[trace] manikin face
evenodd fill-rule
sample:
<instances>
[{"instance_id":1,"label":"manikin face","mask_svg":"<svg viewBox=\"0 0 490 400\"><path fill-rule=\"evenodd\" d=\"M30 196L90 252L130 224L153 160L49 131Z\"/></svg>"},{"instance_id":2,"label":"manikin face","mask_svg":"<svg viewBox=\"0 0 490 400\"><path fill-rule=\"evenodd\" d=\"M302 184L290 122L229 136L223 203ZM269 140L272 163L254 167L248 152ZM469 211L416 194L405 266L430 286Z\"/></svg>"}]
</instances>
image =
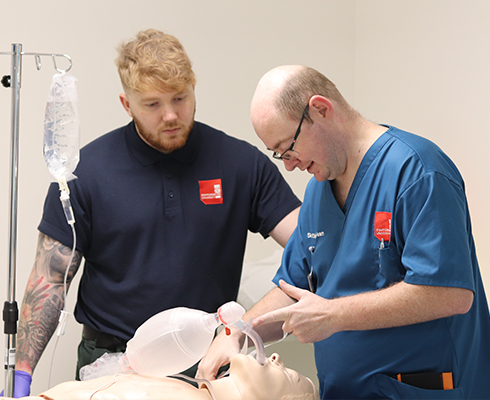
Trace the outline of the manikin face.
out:
<instances>
[{"instance_id":1,"label":"manikin face","mask_svg":"<svg viewBox=\"0 0 490 400\"><path fill-rule=\"evenodd\" d=\"M253 357L239 354L232 359L230 366L230 376L210 382L217 399L238 400L242 399L257 400L288 399L290 395L291 398L307 400L319 399L318 393L312 382L307 378L293 370L286 368L278 354L274 354L269 358L265 360L265 365L260 365Z\"/></svg>"},{"instance_id":2,"label":"manikin face","mask_svg":"<svg viewBox=\"0 0 490 400\"><path fill-rule=\"evenodd\" d=\"M125 94L120 95L121 102L130 117L134 119L137 131L142 140L155 149L163 153L170 153L184 146L194 123L195 108L196 104L194 89L194 85L188 85L182 92L162 92L156 91L136 92L132 91Z\"/></svg>"}]
</instances>

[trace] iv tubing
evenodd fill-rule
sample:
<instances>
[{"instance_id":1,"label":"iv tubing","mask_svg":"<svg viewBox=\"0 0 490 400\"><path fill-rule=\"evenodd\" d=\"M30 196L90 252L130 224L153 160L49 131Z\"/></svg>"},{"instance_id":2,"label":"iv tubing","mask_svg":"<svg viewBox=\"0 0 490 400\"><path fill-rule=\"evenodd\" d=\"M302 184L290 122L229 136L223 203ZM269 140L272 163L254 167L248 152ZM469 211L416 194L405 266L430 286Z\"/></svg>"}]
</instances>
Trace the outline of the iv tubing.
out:
<instances>
[{"instance_id":1,"label":"iv tubing","mask_svg":"<svg viewBox=\"0 0 490 400\"><path fill-rule=\"evenodd\" d=\"M67 281L70 267L72 263L76 250L76 241L77 243L76 231L74 227L75 220L70 200L68 186L65 180L59 180L59 185L61 193L60 198L67 222L71 226L73 238L72 252L65 271L63 283L63 307L60 313L58 327L56 333L57 337L52 357L48 380L48 387L51 387L51 376L56 349L60 336L64 335L65 331L64 331L69 313L66 310L67 288Z\"/></svg>"}]
</instances>

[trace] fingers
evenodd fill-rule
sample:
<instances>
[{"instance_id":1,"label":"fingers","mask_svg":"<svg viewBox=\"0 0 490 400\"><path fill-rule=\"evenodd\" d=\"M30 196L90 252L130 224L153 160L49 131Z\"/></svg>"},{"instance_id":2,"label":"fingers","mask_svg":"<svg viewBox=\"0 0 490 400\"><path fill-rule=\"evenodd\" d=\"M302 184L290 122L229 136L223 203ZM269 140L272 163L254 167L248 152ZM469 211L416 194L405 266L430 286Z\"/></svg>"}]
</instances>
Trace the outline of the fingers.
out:
<instances>
[{"instance_id":1,"label":"fingers","mask_svg":"<svg viewBox=\"0 0 490 400\"><path fill-rule=\"evenodd\" d=\"M198 367L198 369L195 376L196 379L204 379L210 381L215 379L219 369L219 366L214 366L212 367L203 365L203 361L202 360Z\"/></svg>"},{"instance_id":2,"label":"fingers","mask_svg":"<svg viewBox=\"0 0 490 400\"><path fill-rule=\"evenodd\" d=\"M254 319L253 324L254 327L279 321L285 321L289 318L290 314L289 306L284 308L283 308L273 311L272 311Z\"/></svg>"},{"instance_id":3,"label":"fingers","mask_svg":"<svg viewBox=\"0 0 490 400\"><path fill-rule=\"evenodd\" d=\"M279 283L280 287L283 291L285 293L289 296L297 300L301 299L305 292L309 293L311 292L306 291L303 289L301 289L289 284L283 280L280 280Z\"/></svg>"}]
</instances>

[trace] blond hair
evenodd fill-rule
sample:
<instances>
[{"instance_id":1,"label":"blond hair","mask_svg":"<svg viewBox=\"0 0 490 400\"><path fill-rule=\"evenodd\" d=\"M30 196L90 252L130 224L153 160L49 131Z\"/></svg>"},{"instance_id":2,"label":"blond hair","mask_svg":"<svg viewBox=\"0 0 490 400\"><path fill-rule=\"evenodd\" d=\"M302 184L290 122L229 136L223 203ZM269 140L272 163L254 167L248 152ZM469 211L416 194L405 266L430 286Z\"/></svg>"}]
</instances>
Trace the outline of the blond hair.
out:
<instances>
[{"instance_id":1,"label":"blond hair","mask_svg":"<svg viewBox=\"0 0 490 400\"><path fill-rule=\"evenodd\" d=\"M151 90L156 90L164 92L184 90L189 84L194 85L196 81L191 62L181 43L173 36L154 29L148 29L138 33L134 39L120 44L117 49L118 55L115 61L117 66L122 85L125 91L141 92Z\"/></svg>"}]
</instances>

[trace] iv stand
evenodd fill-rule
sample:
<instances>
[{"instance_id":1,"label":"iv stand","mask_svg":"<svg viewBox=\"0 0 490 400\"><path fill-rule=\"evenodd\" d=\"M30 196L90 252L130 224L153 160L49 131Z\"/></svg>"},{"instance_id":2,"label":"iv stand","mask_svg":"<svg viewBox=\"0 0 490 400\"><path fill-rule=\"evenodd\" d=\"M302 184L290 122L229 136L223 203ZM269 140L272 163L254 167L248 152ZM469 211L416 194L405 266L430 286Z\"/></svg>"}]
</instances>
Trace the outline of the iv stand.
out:
<instances>
[{"instance_id":1,"label":"iv stand","mask_svg":"<svg viewBox=\"0 0 490 400\"><path fill-rule=\"evenodd\" d=\"M4 304L3 312L4 330L6 337L5 370L5 396L10 397L14 396L15 374L16 336L17 331L18 311L18 307L15 298L16 264L17 229L18 185L19 128L19 115L22 59L22 55L34 55L38 71L41 67L40 56L51 56L56 70L61 73L69 71L73 65L71 59L68 55L62 54L30 53L22 53L22 44L12 44L12 52L8 53L0 53L0 55L11 55L11 75L3 77L1 81L3 86L12 88L11 133L10 199L9 217L9 260L8 283L8 299ZM63 57L67 58L69 62L69 66L66 70L62 70L57 67L55 57Z\"/></svg>"}]
</instances>

